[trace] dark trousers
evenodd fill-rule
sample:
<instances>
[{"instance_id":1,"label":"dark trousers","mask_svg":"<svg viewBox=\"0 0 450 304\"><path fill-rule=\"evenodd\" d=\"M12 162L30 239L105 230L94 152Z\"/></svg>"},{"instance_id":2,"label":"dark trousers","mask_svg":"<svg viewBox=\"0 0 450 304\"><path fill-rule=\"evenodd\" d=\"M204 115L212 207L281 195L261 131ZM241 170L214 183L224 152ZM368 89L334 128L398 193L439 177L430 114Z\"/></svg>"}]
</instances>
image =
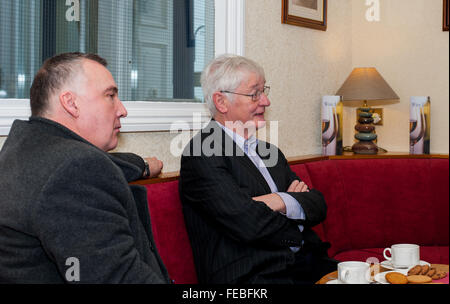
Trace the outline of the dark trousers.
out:
<instances>
[{"instance_id":1,"label":"dark trousers","mask_svg":"<svg viewBox=\"0 0 450 304\"><path fill-rule=\"evenodd\" d=\"M284 273L291 278L294 284L314 284L324 276L329 273L337 270L338 261L328 257L327 250L329 247L329 243L322 243L320 244L304 244L301 249L295 255L295 260L294 264L290 265Z\"/></svg>"},{"instance_id":2,"label":"dark trousers","mask_svg":"<svg viewBox=\"0 0 450 304\"><path fill-rule=\"evenodd\" d=\"M323 242L316 244L306 243L302 247L295 255L294 262L288 265L285 270L272 273L253 273L239 279L239 280L231 283L242 284L306 284L310 285L315 283L321 279L324 275L337 270L338 261L328 257L327 250L330 246L330 243Z\"/></svg>"}]
</instances>

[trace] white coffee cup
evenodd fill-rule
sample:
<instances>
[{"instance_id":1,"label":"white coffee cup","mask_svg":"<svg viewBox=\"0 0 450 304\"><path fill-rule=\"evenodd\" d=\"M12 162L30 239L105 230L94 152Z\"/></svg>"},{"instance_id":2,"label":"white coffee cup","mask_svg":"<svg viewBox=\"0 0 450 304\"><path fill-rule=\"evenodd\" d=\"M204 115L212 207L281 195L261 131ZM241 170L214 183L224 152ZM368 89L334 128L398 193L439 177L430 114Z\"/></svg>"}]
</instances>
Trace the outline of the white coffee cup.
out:
<instances>
[{"instance_id":1,"label":"white coffee cup","mask_svg":"<svg viewBox=\"0 0 450 304\"><path fill-rule=\"evenodd\" d=\"M351 284L368 284L370 280L370 266L368 263L356 261L348 261L346 262L342 262L338 264L338 278L342 283Z\"/></svg>"},{"instance_id":2,"label":"white coffee cup","mask_svg":"<svg viewBox=\"0 0 450 304\"><path fill-rule=\"evenodd\" d=\"M420 249L419 245L413 244L395 244L389 248L385 248L383 252L384 259L391 261L391 264L396 268L406 268L420 264ZM391 256L387 256L387 252L389 252Z\"/></svg>"}]
</instances>

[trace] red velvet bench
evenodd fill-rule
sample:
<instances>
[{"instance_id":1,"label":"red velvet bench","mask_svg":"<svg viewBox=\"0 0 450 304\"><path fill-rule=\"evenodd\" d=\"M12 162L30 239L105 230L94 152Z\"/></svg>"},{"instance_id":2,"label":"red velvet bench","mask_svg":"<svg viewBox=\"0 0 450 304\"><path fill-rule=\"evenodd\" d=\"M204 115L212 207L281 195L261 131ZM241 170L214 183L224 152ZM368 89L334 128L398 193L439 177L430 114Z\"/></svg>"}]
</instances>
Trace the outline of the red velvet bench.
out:
<instances>
[{"instance_id":1,"label":"red velvet bench","mask_svg":"<svg viewBox=\"0 0 450 304\"><path fill-rule=\"evenodd\" d=\"M329 157L315 156L289 159L292 170L311 187L318 189L324 194L328 207L327 221L314 228L323 240L329 241L332 245L328 252L330 256L338 260L355 260L366 261L369 257L384 261L382 254L384 248L396 243L415 243L421 246L421 260L437 264L449 264L449 168L448 155L423 155L417 156L388 154L372 156L333 156ZM192 284L197 282L191 247L185 226L178 190L178 173L171 173L157 179L137 181L148 189L149 208L156 245L172 279L178 284Z\"/></svg>"}]
</instances>

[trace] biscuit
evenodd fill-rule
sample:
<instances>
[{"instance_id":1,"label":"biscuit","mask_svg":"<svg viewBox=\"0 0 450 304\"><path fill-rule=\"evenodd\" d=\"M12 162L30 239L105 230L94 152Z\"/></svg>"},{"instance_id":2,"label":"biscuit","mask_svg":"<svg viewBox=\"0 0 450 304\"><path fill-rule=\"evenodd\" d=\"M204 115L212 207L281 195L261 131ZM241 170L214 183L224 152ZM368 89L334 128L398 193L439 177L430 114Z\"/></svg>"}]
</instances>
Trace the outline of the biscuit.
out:
<instances>
[{"instance_id":1,"label":"biscuit","mask_svg":"<svg viewBox=\"0 0 450 304\"><path fill-rule=\"evenodd\" d=\"M396 272L390 272L385 275L386 281L392 284L407 284L408 282L408 278L404 275L402 273Z\"/></svg>"},{"instance_id":2,"label":"biscuit","mask_svg":"<svg viewBox=\"0 0 450 304\"><path fill-rule=\"evenodd\" d=\"M422 275L426 275L428 272L430 268L429 265L423 265L422 268L422 270L420 274Z\"/></svg>"},{"instance_id":3,"label":"biscuit","mask_svg":"<svg viewBox=\"0 0 450 304\"><path fill-rule=\"evenodd\" d=\"M447 273L445 272L438 271L431 277L433 280L437 280L445 278L447 275Z\"/></svg>"},{"instance_id":4,"label":"biscuit","mask_svg":"<svg viewBox=\"0 0 450 304\"><path fill-rule=\"evenodd\" d=\"M412 284L421 284L430 283L432 280L433 279L427 276L421 275L412 275L407 277L408 282Z\"/></svg>"},{"instance_id":5,"label":"biscuit","mask_svg":"<svg viewBox=\"0 0 450 304\"><path fill-rule=\"evenodd\" d=\"M432 277L437 273L437 272L436 268L430 268L430 269L426 274L427 276Z\"/></svg>"},{"instance_id":6,"label":"biscuit","mask_svg":"<svg viewBox=\"0 0 450 304\"><path fill-rule=\"evenodd\" d=\"M418 265L417 265L413 267L408 271L408 275L417 275L421 273L422 271L422 266Z\"/></svg>"}]
</instances>

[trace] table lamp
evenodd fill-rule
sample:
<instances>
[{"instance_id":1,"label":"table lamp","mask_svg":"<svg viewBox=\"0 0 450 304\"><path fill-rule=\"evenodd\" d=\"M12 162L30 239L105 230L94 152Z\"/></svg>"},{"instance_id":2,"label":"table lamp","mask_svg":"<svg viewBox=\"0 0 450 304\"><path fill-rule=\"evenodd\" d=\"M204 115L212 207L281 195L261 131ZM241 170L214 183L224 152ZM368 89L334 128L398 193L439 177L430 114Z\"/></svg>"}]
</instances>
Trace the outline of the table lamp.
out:
<instances>
[{"instance_id":1,"label":"table lamp","mask_svg":"<svg viewBox=\"0 0 450 304\"><path fill-rule=\"evenodd\" d=\"M372 116L371 109L366 102L376 100L390 100L399 99L398 96L378 72L374 67L368 68L355 68L335 95L341 95L345 105L345 101L363 101L363 107L359 108L360 112L358 122L355 127L356 131L355 137L358 141L352 147L352 151L357 154L378 154L378 146L373 142L377 137L373 123L374 120Z\"/></svg>"}]
</instances>

